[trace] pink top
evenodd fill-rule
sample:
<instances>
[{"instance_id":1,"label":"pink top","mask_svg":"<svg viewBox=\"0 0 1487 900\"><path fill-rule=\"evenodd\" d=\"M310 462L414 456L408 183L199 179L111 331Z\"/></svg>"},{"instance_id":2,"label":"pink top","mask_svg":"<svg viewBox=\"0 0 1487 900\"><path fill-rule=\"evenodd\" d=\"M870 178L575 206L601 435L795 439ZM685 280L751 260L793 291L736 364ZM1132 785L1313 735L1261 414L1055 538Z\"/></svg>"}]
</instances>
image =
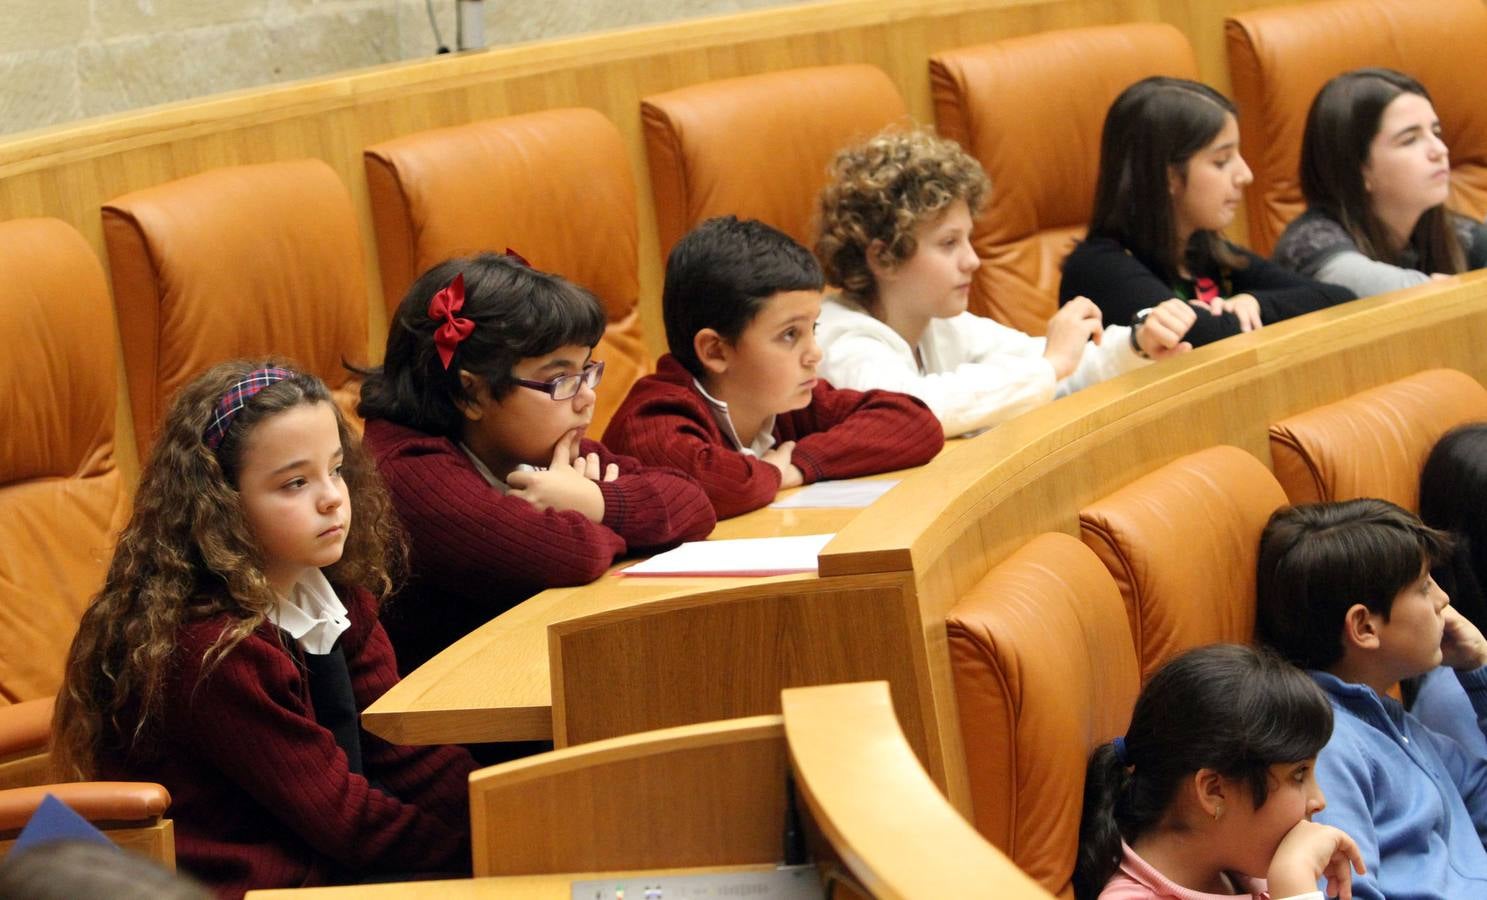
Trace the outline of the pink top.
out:
<instances>
[{"instance_id":1,"label":"pink top","mask_svg":"<svg viewBox=\"0 0 1487 900\"><path fill-rule=\"evenodd\" d=\"M1271 900L1264 880L1234 875L1238 888L1249 893L1235 895L1206 893L1185 888L1171 881L1144 860L1128 845L1122 842L1123 857L1119 869L1107 883L1099 895L1099 900L1185 900L1217 900L1239 896L1247 896L1257 900ZM1317 891L1282 900L1322 900L1322 893Z\"/></svg>"}]
</instances>

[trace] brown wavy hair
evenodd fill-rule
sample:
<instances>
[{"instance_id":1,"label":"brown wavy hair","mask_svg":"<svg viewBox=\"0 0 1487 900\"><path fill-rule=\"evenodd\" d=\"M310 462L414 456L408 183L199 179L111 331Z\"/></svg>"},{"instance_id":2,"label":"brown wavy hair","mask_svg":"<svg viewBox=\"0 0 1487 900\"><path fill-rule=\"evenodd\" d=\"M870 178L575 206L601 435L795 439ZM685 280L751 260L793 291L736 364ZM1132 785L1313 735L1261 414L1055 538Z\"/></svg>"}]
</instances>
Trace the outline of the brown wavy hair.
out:
<instances>
[{"instance_id":1,"label":"brown wavy hair","mask_svg":"<svg viewBox=\"0 0 1487 900\"><path fill-rule=\"evenodd\" d=\"M868 247L876 240L884 243L879 262L894 267L910 259L918 248L914 233L921 224L939 217L954 201L965 201L973 217L979 214L992 186L981 165L954 141L938 137L928 130L892 128L840 152L830 166L830 180L820 196L820 226L815 251L829 283L838 286L845 298L867 307L876 299L877 287L867 259Z\"/></svg>"},{"instance_id":2,"label":"brown wavy hair","mask_svg":"<svg viewBox=\"0 0 1487 900\"><path fill-rule=\"evenodd\" d=\"M239 360L218 364L183 388L176 397L140 480L130 520L119 537L103 587L84 614L70 649L54 712L52 758L61 778L86 779L95 775L99 750L105 744L127 754L150 752L155 725L163 714L161 692L175 655L177 632L186 623L221 615L232 622L205 655L207 673L266 620L277 600L263 573L261 551L248 527L236 485L246 439L258 423L299 405L325 403L334 409L344 455L342 471L354 515L341 560L324 571L337 591L365 588L383 600L406 569L406 544L375 468L318 377L301 373L263 389L242 407L215 453L203 443L203 434L219 398L252 370L268 366L292 367L281 360Z\"/></svg>"}]
</instances>

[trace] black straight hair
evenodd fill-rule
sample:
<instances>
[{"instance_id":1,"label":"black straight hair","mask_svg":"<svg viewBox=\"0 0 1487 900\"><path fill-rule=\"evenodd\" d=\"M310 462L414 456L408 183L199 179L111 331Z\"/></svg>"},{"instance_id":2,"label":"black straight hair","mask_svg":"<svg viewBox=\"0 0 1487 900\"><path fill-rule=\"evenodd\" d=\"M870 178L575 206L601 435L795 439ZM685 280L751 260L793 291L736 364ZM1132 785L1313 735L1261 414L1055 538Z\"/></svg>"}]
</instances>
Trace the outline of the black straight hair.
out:
<instances>
[{"instance_id":1,"label":"black straight hair","mask_svg":"<svg viewBox=\"0 0 1487 900\"><path fill-rule=\"evenodd\" d=\"M512 369L523 359L545 355L568 345L595 347L605 331L606 317L598 300L587 290L556 275L535 270L511 257L489 253L444 261L425 272L409 289L391 321L382 366L358 371L365 376L357 412L365 419L385 419L425 433L458 439L464 424L463 406L471 400L460 379L461 369L484 380L492 397L498 399L516 387ZM429 316L429 305L436 293L450 285L458 274L464 277L465 301L457 316L471 321L475 326L456 349L446 369L438 353L433 336L444 320Z\"/></svg>"},{"instance_id":2,"label":"black straight hair","mask_svg":"<svg viewBox=\"0 0 1487 900\"><path fill-rule=\"evenodd\" d=\"M1452 545L1450 536L1425 525L1419 518L1390 502L1378 499L1355 500L1294 506L1274 512L1262 533L1257 568L1257 629L1261 639L1301 668L1326 670L1343 657L1342 630L1347 609L1359 603L1388 621L1396 596L1422 575L1422 570L1447 558Z\"/></svg>"},{"instance_id":3,"label":"black straight hair","mask_svg":"<svg viewBox=\"0 0 1487 900\"><path fill-rule=\"evenodd\" d=\"M1220 134L1228 118L1237 112L1232 102L1221 93L1197 81L1161 76L1144 78L1124 90L1111 105L1103 125L1097 187L1087 236L1113 238L1166 282L1176 283L1181 262L1186 261L1190 268L1204 269L1213 264L1230 269L1244 268L1246 260L1231 250L1224 238L1212 231L1198 231L1180 248L1169 175L1175 168L1185 175L1188 162Z\"/></svg>"},{"instance_id":4,"label":"black straight hair","mask_svg":"<svg viewBox=\"0 0 1487 900\"><path fill-rule=\"evenodd\" d=\"M1402 94L1414 94L1431 100L1423 85L1410 76L1388 68L1364 68L1338 75L1326 83L1314 99L1308 113L1301 149L1300 182L1307 204L1342 225L1364 256L1398 266L1404 247L1394 247L1383 221L1375 214L1362 169L1369 160L1371 146L1380 129L1386 108ZM1465 253L1453 227L1453 215L1443 203L1423 213L1405 243L1416 252L1418 269L1425 272L1457 273L1466 270Z\"/></svg>"},{"instance_id":5,"label":"black straight hair","mask_svg":"<svg viewBox=\"0 0 1487 900\"><path fill-rule=\"evenodd\" d=\"M1246 783L1256 810L1266 801L1270 790L1269 766L1314 758L1330 738L1334 721L1329 701L1311 678L1270 651L1236 644L1216 644L1190 650L1164 665L1140 692L1125 739L1126 757L1122 760L1111 742L1098 747L1088 760L1074 886L1078 900L1094 900L1119 866L1122 840L1130 843L1161 823L1183 782L1203 768Z\"/></svg>"},{"instance_id":6,"label":"black straight hair","mask_svg":"<svg viewBox=\"0 0 1487 900\"><path fill-rule=\"evenodd\" d=\"M1461 426L1446 433L1432 449L1422 470L1420 489L1420 517L1428 526L1450 533L1456 544L1450 558L1436 567L1436 579L1451 598L1451 604L1478 628L1487 628L1487 423L1479 422Z\"/></svg>"},{"instance_id":7,"label":"black straight hair","mask_svg":"<svg viewBox=\"0 0 1487 900\"><path fill-rule=\"evenodd\" d=\"M734 343L772 296L784 292L824 289L824 275L812 253L786 234L758 220L741 220L732 215L708 219L682 238L672 249L667 260L662 303L669 352L694 376L702 378L705 371L695 352L694 338L702 329L711 328L725 340Z\"/></svg>"}]
</instances>

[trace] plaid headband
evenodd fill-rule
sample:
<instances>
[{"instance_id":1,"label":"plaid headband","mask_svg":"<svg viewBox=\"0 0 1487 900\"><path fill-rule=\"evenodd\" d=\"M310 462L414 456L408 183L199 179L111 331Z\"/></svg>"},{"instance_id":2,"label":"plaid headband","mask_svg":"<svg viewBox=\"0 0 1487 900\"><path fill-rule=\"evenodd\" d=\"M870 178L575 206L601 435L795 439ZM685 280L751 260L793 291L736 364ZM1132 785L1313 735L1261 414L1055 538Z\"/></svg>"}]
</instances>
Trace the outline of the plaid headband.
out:
<instances>
[{"instance_id":1,"label":"plaid headband","mask_svg":"<svg viewBox=\"0 0 1487 900\"><path fill-rule=\"evenodd\" d=\"M217 403L212 417L203 434L203 443L214 452L220 447L237 414L253 396L272 384L295 377L299 373L278 367L256 369L230 387Z\"/></svg>"}]
</instances>

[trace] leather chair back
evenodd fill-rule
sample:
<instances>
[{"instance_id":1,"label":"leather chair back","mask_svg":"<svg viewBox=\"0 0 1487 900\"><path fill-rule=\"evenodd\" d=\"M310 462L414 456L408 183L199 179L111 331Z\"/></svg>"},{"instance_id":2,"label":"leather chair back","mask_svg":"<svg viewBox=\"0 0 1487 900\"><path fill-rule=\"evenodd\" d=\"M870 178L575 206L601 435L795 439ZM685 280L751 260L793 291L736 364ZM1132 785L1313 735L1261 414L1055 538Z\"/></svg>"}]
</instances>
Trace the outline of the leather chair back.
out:
<instances>
[{"instance_id":1,"label":"leather chair back","mask_svg":"<svg viewBox=\"0 0 1487 900\"><path fill-rule=\"evenodd\" d=\"M1072 898L1071 880L1078 841L1086 760L1095 746L1125 732L1140 687L1139 670L1120 593L1101 561L1075 538L1057 533L1038 536L985 576L947 615L948 642L977 830L1048 891Z\"/></svg>"},{"instance_id":2,"label":"leather chair back","mask_svg":"<svg viewBox=\"0 0 1487 900\"><path fill-rule=\"evenodd\" d=\"M1275 474L1291 502L1299 504L1372 497L1388 500L1418 513L1420 475L1426 459L1441 435L1460 424L1487 419L1487 389L1463 372L1447 369L1428 370L1283 420L1270 426L1270 444Z\"/></svg>"},{"instance_id":3,"label":"leather chair back","mask_svg":"<svg viewBox=\"0 0 1487 900\"><path fill-rule=\"evenodd\" d=\"M355 408L359 383L342 365L366 361L368 292L356 219L347 190L330 167L317 159L221 168L131 193L104 205L102 217L121 332L133 420L141 456L146 457L174 393L202 371L225 359L279 355L325 380L346 412Z\"/></svg>"},{"instance_id":4,"label":"leather chair back","mask_svg":"<svg viewBox=\"0 0 1487 900\"><path fill-rule=\"evenodd\" d=\"M126 511L127 492L115 458L115 409L117 400L115 323L102 268L88 243L68 225L52 218L0 222L0 331L6 343L0 358L0 422L5 424L0 447L0 706L54 695L60 685L65 658L81 614L102 585L114 540Z\"/></svg>"},{"instance_id":5,"label":"leather chair back","mask_svg":"<svg viewBox=\"0 0 1487 900\"><path fill-rule=\"evenodd\" d=\"M556 273L591 290L604 305L609 325L593 357L606 363L591 433L599 435L635 381L652 370L638 311L638 230L635 188L624 143L615 126L592 109L558 109L412 134L368 148L364 157L376 233L384 298L390 315L418 275L445 259L487 251L501 253L509 246L541 270Z\"/></svg>"},{"instance_id":6,"label":"leather chair back","mask_svg":"<svg viewBox=\"0 0 1487 900\"><path fill-rule=\"evenodd\" d=\"M1334 0L1254 10L1226 20L1229 67L1239 115L1242 150L1255 175L1247 193L1250 247L1258 253L1268 254L1285 225L1303 209L1299 180L1300 149L1307 113L1318 90L1333 76L1359 67L1382 66L1400 70L1419 80L1431 94L1452 156L1452 206L1480 220L1487 212L1487 96L1478 88L1481 48L1487 44L1487 8L1478 0L1436 0L1425 7L1413 0Z\"/></svg>"},{"instance_id":7,"label":"leather chair back","mask_svg":"<svg viewBox=\"0 0 1487 900\"><path fill-rule=\"evenodd\" d=\"M991 196L973 231L973 245L983 261L973 280L970 310L1032 334L1044 334L1047 320L1056 311L1062 262L1085 231L1092 211L1104 118L1115 97L1133 82L1155 74L1197 79L1197 63L1185 35L1169 24L1141 23L1047 32L938 53L930 58L930 74L938 133L957 141L982 164L992 182Z\"/></svg>"},{"instance_id":8,"label":"leather chair back","mask_svg":"<svg viewBox=\"0 0 1487 900\"><path fill-rule=\"evenodd\" d=\"M905 103L887 74L870 65L855 64L789 70L703 83L645 98L641 108L662 257L689 230L707 218L729 214L765 221L811 249L816 239L818 197L827 180L827 167L841 149L908 117Z\"/></svg>"},{"instance_id":9,"label":"leather chair back","mask_svg":"<svg viewBox=\"0 0 1487 900\"><path fill-rule=\"evenodd\" d=\"M1259 537L1272 512L1286 504L1285 494L1268 469L1251 455L1235 447L1217 446L1174 460L1080 511L1081 537L1108 568L1124 599L1144 683L1163 663L1187 649L1215 642L1251 643L1254 631L1256 571Z\"/></svg>"}]
</instances>

